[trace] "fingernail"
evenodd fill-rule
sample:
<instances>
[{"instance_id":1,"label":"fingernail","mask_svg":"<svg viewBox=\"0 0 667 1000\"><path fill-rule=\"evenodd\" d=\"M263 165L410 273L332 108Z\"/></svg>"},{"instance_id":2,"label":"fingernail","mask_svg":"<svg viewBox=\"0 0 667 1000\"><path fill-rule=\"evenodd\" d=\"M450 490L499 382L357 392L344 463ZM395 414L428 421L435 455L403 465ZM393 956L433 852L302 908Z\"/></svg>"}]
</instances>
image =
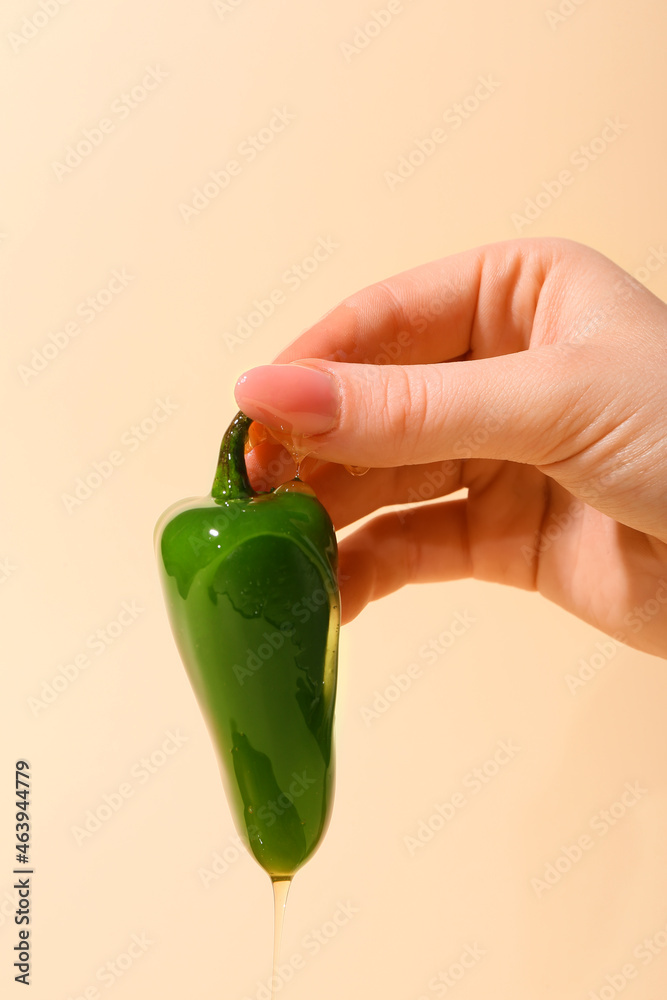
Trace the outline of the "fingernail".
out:
<instances>
[{"instance_id":1,"label":"fingernail","mask_svg":"<svg viewBox=\"0 0 667 1000\"><path fill-rule=\"evenodd\" d=\"M327 372L294 363L261 366L250 370L240 377L235 388L236 401L242 411L252 418L294 434L317 435L330 430L336 422L340 406L337 388L334 378Z\"/></svg>"}]
</instances>

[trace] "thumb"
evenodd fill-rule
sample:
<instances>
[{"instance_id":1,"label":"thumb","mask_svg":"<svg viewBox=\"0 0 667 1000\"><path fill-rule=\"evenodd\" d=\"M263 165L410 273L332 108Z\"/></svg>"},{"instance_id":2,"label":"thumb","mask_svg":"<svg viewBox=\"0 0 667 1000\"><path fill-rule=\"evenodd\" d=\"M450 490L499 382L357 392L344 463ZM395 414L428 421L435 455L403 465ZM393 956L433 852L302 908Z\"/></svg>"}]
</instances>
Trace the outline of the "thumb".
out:
<instances>
[{"instance_id":1,"label":"thumb","mask_svg":"<svg viewBox=\"0 0 667 1000\"><path fill-rule=\"evenodd\" d=\"M308 450L324 461L379 468L427 463L446 459L487 458L543 465L571 457L606 430L598 423L602 413L607 424L614 422L607 403L614 395L607 358L603 377L597 374L603 363L598 345L595 351L584 345L550 345L496 358L423 365L362 365L310 359L296 363L261 366L241 375L235 390L237 404L249 416L306 442Z\"/></svg>"}]
</instances>

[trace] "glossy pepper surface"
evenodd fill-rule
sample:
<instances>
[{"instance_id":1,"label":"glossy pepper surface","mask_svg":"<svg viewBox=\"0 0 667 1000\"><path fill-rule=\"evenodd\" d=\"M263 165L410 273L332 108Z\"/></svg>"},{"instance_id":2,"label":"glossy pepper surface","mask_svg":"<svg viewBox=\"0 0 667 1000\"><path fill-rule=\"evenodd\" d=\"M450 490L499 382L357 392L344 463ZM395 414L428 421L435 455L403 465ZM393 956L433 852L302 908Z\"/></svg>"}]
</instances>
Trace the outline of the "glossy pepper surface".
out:
<instances>
[{"instance_id":1,"label":"glossy pepper surface","mask_svg":"<svg viewBox=\"0 0 667 1000\"><path fill-rule=\"evenodd\" d=\"M175 639L216 748L228 800L238 831L257 861L273 877L291 877L316 849L329 822L334 778L333 721L336 684L339 616L336 537L328 515L311 490L297 480L268 493L255 493L247 476L244 450L250 419L239 412L224 437L211 496L181 502L165 511L156 528L156 550L165 599Z\"/></svg>"}]
</instances>

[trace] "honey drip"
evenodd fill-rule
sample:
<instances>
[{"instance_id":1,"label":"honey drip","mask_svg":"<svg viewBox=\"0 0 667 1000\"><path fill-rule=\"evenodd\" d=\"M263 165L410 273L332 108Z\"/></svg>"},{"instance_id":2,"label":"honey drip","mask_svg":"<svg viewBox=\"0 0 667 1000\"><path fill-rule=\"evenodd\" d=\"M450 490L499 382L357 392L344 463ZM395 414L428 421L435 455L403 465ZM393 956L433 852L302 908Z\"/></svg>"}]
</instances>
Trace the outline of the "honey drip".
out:
<instances>
[{"instance_id":1,"label":"honey drip","mask_svg":"<svg viewBox=\"0 0 667 1000\"><path fill-rule=\"evenodd\" d=\"M271 983L272 1000L275 996L278 979L278 972L281 943L287 895L291 884L291 878L272 878L274 901L274 940L273 963L273 972Z\"/></svg>"},{"instance_id":2,"label":"honey drip","mask_svg":"<svg viewBox=\"0 0 667 1000\"><path fill-rule=\"evenodd\" d=\"M285 429L268 428L264 425L252 423L251 427L252 435L252 446L266 440L270 437L284 448L292 459L296 468L294 480L300 480L301 469L304 461L311 452L307 437L303 435L293 435Z\"/></svg>"}]
</instances>

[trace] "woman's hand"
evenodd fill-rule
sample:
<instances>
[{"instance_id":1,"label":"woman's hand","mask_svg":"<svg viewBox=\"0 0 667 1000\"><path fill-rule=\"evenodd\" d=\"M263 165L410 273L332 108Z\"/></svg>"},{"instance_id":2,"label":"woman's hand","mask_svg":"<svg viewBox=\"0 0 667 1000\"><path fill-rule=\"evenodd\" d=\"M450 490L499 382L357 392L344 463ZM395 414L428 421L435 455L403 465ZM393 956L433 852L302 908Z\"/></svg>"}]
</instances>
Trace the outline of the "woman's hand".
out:
<instances>
[{"instance_id":1,"label":"woman's hand","mask_svg":"<svg viewBox=\"0 0 667 1000\"><path fill-rule=\"evenodd\" d=\"M237 405L256 420L289 433L320 461L308 477L339 529L383 506L416 502L411 509L381 513L340 543L343 619L352 620L366 604L406 584L470 577L534 590L614 637L640 649L667 657L667 306L608 259L583 245L557 239L522 239L482 247L427 264L364 289L341 303L298 339L270 365L248 371L236 384ZM253 476L266 476L276 449L265 443L254 449ZM467 487L467 498L423 506L417 502L453 493ZM353 477L343 466L371 467L364 477Z\"/></svg>"}]
</instances>

